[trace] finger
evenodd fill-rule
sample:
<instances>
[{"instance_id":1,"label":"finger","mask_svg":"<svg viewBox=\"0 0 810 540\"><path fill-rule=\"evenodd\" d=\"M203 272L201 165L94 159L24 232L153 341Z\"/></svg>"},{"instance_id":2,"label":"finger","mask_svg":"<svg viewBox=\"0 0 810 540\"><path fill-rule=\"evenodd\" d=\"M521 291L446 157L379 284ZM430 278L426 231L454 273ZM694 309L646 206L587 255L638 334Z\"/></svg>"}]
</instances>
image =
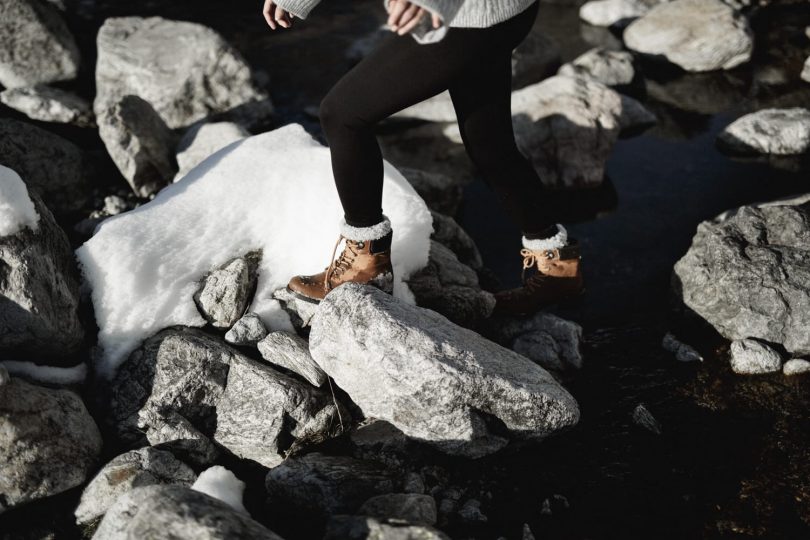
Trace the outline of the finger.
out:
<instances>
[{"instance_id":1,"label":"finger","mask_svg":"<svg viewBox=\"0 0 810 540\"><path fill-rule=\"evenodd\" d=\"M272 0L266 0L264 5L263 14L265 19L267 23L272 29L276 30L276 24L273 19L272 14L274 6Z\"/></svg>"},{"instance_id":2,"label":"finger","mask_svg":"<svg viewBox=\"0 0 810 540\"><path fill-rule=\"evenodd\" d=\"M276 21L281 27L285 28L289 28L289 23L286 17L286 13L284 9L278 6L275 8L275 13L274 17Z\"/></svg>"},{"instance_id":3,"label":"finger","mask_svg":"<svg viewBox=\"0 0 810 540\"><path fill-rule=\"evenodd\" d=\"M442 22L441 17L438 15L433 14L435 15L432 15L432 22L433 28L437 29L441 26Z\"/></svg>"},{"instance_id":4,"label":"finger","mask_svg":"<svg viewBox=\"0 0 810 540\"><path fill-rule=\"evenodd\" d=\"M405 35L418 25L420 21L424 18L425 13L423 9L420 10L411 20L398 30L398 35Z\"/></svg>"},{"instance_id":5,"label":"finger","mask_svg":"<svg viewBox=\"0 0 810 540\"><path fill-rule=\"evenodd\" d=\"M409 23L422 9L421 7L412 4L411 3L407 9L406 9L395 23L396 27L401 27Z\"/></svg>"},{"instance_id":6,"label":"finger","mask_svg":"<svg viewBox=\"0 0 810 540\"><path fill-rule=\"evenodd\" d=\"M396 29L396 22L400 16L410 4L409 2L405 2L397 0L392 0L390 5L392 6L387 23L392 29Z\"/></svg>"}]
</instances>

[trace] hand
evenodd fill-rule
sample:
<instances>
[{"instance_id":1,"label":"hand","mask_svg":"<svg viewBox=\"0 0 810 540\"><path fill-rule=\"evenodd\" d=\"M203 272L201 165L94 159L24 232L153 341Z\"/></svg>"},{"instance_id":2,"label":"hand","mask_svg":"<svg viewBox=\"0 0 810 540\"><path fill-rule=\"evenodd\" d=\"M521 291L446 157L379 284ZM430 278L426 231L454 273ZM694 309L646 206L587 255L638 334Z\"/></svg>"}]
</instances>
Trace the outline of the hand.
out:
<instances>
[{"instance_id":1,"label":"hand","mask_svg":"<svg viewBox=\"0 0 810 540\"><path fill-rule=\"evenodd\" d=\"M292 21L293 15L275 4L272 0L265 0L263 11L263 15L268 25L274 30L278 27L275 26L278 25L284 28L290 28L292 25Z\"/></svg>"},{"instance_id":2,"label":"hand","mask_svg":"<svg viewBox=\"0 0 810 540\"><path fill-rule=\"evenodd\" d=\"M399 35L403 35L409 32L420 23L420 22L429 12L432 18L432 24L433 28L439 28L442 23L441 19L438 15L407 0L389 0L387 7L388 7L389 16L387 24L391 27L392 31L396 31Z\"/></svg>"}]
</instances>

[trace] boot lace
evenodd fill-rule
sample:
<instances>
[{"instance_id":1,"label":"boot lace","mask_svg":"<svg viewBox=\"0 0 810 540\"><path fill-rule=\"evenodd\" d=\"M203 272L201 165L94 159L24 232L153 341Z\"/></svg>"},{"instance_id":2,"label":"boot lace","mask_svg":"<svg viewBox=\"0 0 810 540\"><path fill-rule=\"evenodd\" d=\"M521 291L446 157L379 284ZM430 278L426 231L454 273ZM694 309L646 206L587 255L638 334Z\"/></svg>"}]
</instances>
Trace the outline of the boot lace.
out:
<instances>
[{"instance_id":1,"label":"boot lace","mask_svg":"<svg viewBox=\"0 0 810 540\"><path fill-rule=\"evenodd\" d=\"M524 248L519 252L523 257L523 266L521 276L522 283L527 286L526 271L532 267L537 266L538 271L535 277L537 281L541 281L544 277L540 269L540 263L541 257L548 257L545 251L540 252ZM533 284L530 280L528 284L529 285Z\"/></svg>"},{"instance_id":2,"label":"boot lace","mask_svg":"<svg viewBox=\"0 0 810 540\"><path fill-rule=\"evenodd\" d=\"M331 277L338 277L346 270L351 267L358 254L356 243L351 241L340 235L334 247L331 258L332 261L327 269L324 280L324 285L327 290L332 290L331 281ZM335 255L340 242L345 239L346 244L339 257L335 260Z\"/></svg>"}]
</instances>

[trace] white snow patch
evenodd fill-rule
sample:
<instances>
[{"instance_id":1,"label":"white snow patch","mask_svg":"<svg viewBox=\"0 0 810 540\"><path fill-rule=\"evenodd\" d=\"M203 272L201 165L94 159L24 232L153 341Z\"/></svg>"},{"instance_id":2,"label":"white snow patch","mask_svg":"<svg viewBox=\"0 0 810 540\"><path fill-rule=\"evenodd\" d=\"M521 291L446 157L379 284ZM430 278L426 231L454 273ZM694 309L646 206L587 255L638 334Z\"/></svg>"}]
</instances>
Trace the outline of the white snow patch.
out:
<instances>
[{"instance_id":1,"label":"white snow patch","mask_svg":"<svg viewBox=\"0 0 810 540\"><path fill-rule=\"evenodd\" d=\"M29 196L27 187L20 177L14 170L0 165L0 236L7 236L15 234L27 227L35 231L38 227L39 217Z\"/></svg>"},{"instance_id":2,"label":"white snow patch","mask_svg":"<svg viewBox=\"0 0 810 540\"><path fill-rule=\"evenodd\" d=\"M76 366L66 368L42 365L38 365L32 362L7 360L8 361L1 361L0 364L5 367L9 374L22 377L47 384L66 385L71 384L82 384L85 380L87 373L87 368L86 364L80 364Z\"/></svg>"},{"instance_id":3,"label":"white snow patch","mask_svg":"<svg viewBox=\"0 0 810 540\"><path fill-rule=\"evenodd\" d=\"M270 330L291 330L289 319L271 295L297 274L321 272L328 264L343 215L333 180L329 150L313 139L299 124L291 124L273 131L237 141L209 157L178 182L163 189L152 201L135 209L109 218L99 225L94 236L76 251L82 272L92 290L92 298L99 327L99 371L107 377L142 340L171 325L205 326L205 321L197 311L192 297L205 273L231 259L256 249L263 249L256 294L250 307ZM383 208L393 225L392 261L395 272L394 295L413 304L413 296L402 280L427 264L433 222L426 205L400 173L386 161Z\"/></svg>"},{"instance_id":4,"label":"white snow patch","mask_svg":"<svg viewBox=\"0 0 810 540\"><path fill-rule=\"evenodd\" d=\"M243 495L245 487L245 483L240 480L229 470L221 466L213 466L202 472L194 483L191 488L199 492L204 493L222 501L229 505L237 511L248 514L243 504Z\"/></svg>"}]
</instances>

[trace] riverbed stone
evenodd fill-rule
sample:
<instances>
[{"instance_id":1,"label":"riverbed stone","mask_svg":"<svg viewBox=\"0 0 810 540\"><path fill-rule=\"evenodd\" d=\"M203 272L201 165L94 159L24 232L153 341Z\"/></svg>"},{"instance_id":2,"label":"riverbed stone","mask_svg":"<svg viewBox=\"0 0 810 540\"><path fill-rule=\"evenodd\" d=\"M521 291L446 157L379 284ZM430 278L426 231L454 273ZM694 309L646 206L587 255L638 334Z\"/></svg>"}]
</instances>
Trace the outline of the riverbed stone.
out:
<instances>
[{"instance_id":1,"label":"riverbed stone","mask_svg":"<svg viewBox=\"0 0 810 540\"><path fill-rule=\"evenodd\" d=\"M288 332L279 331L268 334L263 340L258 343L258 348L263 358L272 364L285 368L299 375L314 386L319 387L326 382L327 376L314 360L309 352L308 343L300 337Z\"/></svg>"},{"instance_id":2,"label":"riverbed stone","mask_svg":"<svg viewBox=\"0 0 810 540\"><path fill-rule=\"evenodd\" d=\"M700 223L688 252L674 265L673 288L686 306L710 323L721 335L732 340L755 338L783 346L788 352L798 355L810 354L810 278L810 201L799 204L778 204L758 207L744 206L717 219Z\"/></svg>"},{"instance_id":3,"label":"riverbed stone","mask_svg":"<svg viewBox=\"0 0 810 540\"><path fill-rule=\"evenodd\" d=\"M810 57L808 57L804 64L803 69L801 73L801 79L805 81L810 82Z\"/></svg>"},{"instance_id":4,"label":"riverbed stone","mask_svg":"<svg viewBox=\"0 0 810 540\"><path fill-rule=\"evenodd\" d=\"M787 361L783 366L783 373L788 376L810 373L810 361L806 359L801 359L795 358Z\"/></svg>"},{"instance_id":5,"label":"riverbed stone","mask_svg":"<svg viewBox=\"0 0 810 540\"><path fill-rule=\"evenodd\" d=\"M63 492L82 484L93 471L102 448L101 434L79 396L71 390L45 388L13 377L0 387L0 495L0 513L13 507Z\"/></svg>"},{"instance_id":6,"label":"riverbed stone","mask_svg":"<svg viewBox=\"0 0 810 540\"><path fill-rule=\"evenodd\" d=\"M590 0L581 5L579 11L579 17L588 24L596 26L624 26L628 24L633 20L647 13L652 6L664 0Z\"/></svg>"},{"instance_id":7,"label":"riverbed stone","mask_svg":"<svg viewBox=\"0 0 810 540\"><path fill-rule=\"evenodd\" d=\"M720 148L734 154L755 155L759 154L772 155L795 155L810 152L810 110L803 108L790 108L788 109L765 109L742 116L726 127L718 136L717 141Z\"/></svg>"},{"instance_id":8,"label":"riverbed stone","mask_svg":"<svg viewBox=\"0 0 810 540\"><path fill-rule=\"evenodd\" d=\"M9 88L0 93L0 102L11 108L21 112L33 120L48 122L72 124L82 127L94 127L95 123L94 117L90 103L77 95L64 90L45 85L36 85L27 87Z\"/></svg>"},{"instance_id":9,"label":"riverbed stone","mask_svg":"<svg viewBox=\"0 0 810 540\"><path fill-rule=\"evenodd\" d=\"M731 367L734 372L740 374L758 374L776 372L782 369L782 359L780 354L771 347L766 344L753 339L734 340L730 347L731 357Z\"/></svg>"},{"instance_id":10,"label":"riverbed stone","mask_svg":"<svg viewBox=\"0 0 810 540\"><path fill-rule=\"evenodd\" d=\"M582 76L591 78L608 86L622 86L630 84L635 77L634 63L632 54L626 51L618 51L601 48L595 48L584 53L570 62L565 64L559 69L558 74L569 76Z\"/></svg>"},{"instance_id":11,"label":"riverbed stone","mask_svg":"<svg viewBox=\"0 0 810 540\"><path fill-rule=\"evenodd\" d=\"M59 11L50 4L41 0L4 0L0 5L0 85L10 88L74 79L77 75L80 61L80 53L74 38L68 29Z\"/></svg>"},{"instance_id":12,"label":"riverbed stone","mask_svg":"<svg viewBox=\"0 0 810 540\"><path fill-rule=\"evenodd\" d=\"M564 371L581 368L583 364L581 346L583 331L579 324L545 312L539 312L532 316L525 318L507 318L490 322L494 327L500 341L516 352L533 361L547 370Z\"/></svg>"},{"instance_id":13,"label":"riverbed stone","mask_svg":"<svg viewBox=\"0 0 810 540\"><path fill-rule=\"evenodd\" d=\"M753 34L744 15L719 0L675 0L659 4L627 27L622 35L628 48L635 52L663 58L687 71L699 72L733 68L749 60L753 49Z\"/></svg>"},{"instance_id":14,"label":"riverbed stone","mask_svg":"<svg viewBox=\"0 0 810 540\"><path fill-rule=\"evenodd\" d=\"M125 96L136 95L149 102L170 128L182 128L206 118L228 119L249 127L252 122L263 123L272 114L272 106L268 96L254 84L250 68L242 56L215 31L196 23L169 20L158 17L114 17L106 20L99 31L97 40L98 58L96 69L97 94L94 106L98 115Z\"/></svg>"},{"instance_id":15,"label":"riverbed stone","mask_svg":"<svg viewBox=\"0 0 810 540\"><path fill-rule=\"evenodd\" d=\"M245 128L233 122L204 122L192 126L182 137L177 148L177 161L179 168L175 180L179 180L200 163L213 154L225 147L251 135Z\"/></svg>"},{"instance_id":16,"label":"riverbed stone","mask_svg":"<svg viewBox=\"0 0 810 540\"><path fill-rule=\"evenodd\" d=\"M388 421L411 437L431 444L448 453L478 457L497 451L508 443L507 436L517 439L537 441L578 422L579 410L576 401L549 373L526 358L485 339L475 332L457 326L436 312L407 304L371 287L350 283L333 290L320 305L310 333L310 351L317 362L368 416ZM490 431L488 419L496 419L500 427L497 433Z\"/></svg>"}]
</instances>

